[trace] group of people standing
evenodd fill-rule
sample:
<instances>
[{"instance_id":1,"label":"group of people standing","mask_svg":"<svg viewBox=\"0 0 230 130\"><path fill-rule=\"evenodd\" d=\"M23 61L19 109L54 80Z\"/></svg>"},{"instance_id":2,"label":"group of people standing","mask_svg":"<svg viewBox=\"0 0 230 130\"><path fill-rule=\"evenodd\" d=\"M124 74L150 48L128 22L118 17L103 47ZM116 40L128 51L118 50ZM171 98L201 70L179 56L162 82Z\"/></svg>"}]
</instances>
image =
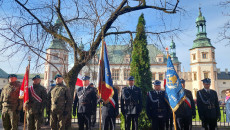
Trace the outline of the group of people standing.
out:
<instances>
[{"instance_id":1,"label":"group of people standing","mask_svg":"<svg viewBox=\"0 0 230 130\"><path fill-rule=\"evenodd\" d=\"M72 120L67 118L71 116L71 112L73 108L73 115L78 117L79 130L84 130L84 126L89 130L91 129L91 117L95 116L97 105L101 101L97 94L97 89L90 84L90 77L86 76L83 76L83 86L78 88L73 100L72 100L69 88L63 84L63 77L59 74L55 76L56 85L47 93L45 88L40 85L41 80L39 75L33 76L33 85L29 87L29 100L25 107L27 111L27 124L28 130L39 130L41 127L45 106L47 113L50 113L50 125L52 130L56 130L58 129L63 130L68 129L68 123ZM22 100L19 99L19 95L21 84L17 80L17 76L13 74L9 75L9 82L2 90L0 98L0 106L2 113L3 127L7 130L17 130L18 124L18 116L19 112L22 108ZM153 90L148 92L146 98L146 112L149 120L151 120L153 130L161 130L168 129L168 123L172 116L171 108L170 107L165 99L165 91L161 90L161 82L157 80L153 82L154 85ZM217 125L217 123L220 119L220 110L216 91L210 89L211 80L207 78L202 80L204 88L197 92L197 104L199 116L202 121L202 126L207 130L214 130ZM121 89L121 97L120 101L121 107L121 112L125 119L125 129L130 130L131 125L133 130L138 130L138 118L142 111L142 93L141 88L134 85L134 77L128 77L128 86ZM182 102L178 109L175 113L176 117L176 125L178 130L192 130L192 118L196 118L196 112L195 105L191 91L185 89L185 80L181 79L180 78L187 100ZM113 87L114 94L113 95L113 99L116 105L109 103L103 103L102 110L102 130L115 130L115 124L116 118L119 114L118 95L118 90Z\"/></svg>"}]
</instances>

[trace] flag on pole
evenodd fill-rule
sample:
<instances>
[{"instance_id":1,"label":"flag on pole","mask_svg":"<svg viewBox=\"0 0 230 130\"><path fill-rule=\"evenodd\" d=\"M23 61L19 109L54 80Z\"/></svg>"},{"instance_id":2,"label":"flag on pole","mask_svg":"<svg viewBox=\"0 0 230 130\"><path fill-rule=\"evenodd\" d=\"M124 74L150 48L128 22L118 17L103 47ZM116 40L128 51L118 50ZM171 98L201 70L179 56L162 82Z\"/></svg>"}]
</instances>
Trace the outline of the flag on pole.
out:
<instances>
[{"instance_id":1,"label":"flag on pole","mask_svg":"<svg viewBox=\"0 0 230 130\"><path fill-rule=\"evenodd\" d=\"M83 85L82 81L82 77L79 73L77 79L77 80L75 85L80 86L82 87Z\"/></svg>"},{"instance_id":2,"label":"flag on pole","mask_svg":"<svg viewBox=\"0 0 230 130\"><path fill-rule=\"evenodd\" d=\"M23 99L23 103L24 109L26 104L29 100L28 86L29 84L29 66L26 67L26 72L24 76L22 84L20 89L19 98L22 99Z\"/></svg>"},{"instance_id":3,"label":"flag on pole","mask_svg":"<svg viewBox=\"0 0 230 130\"><path fill-rule=\"evenodd\" d=\"M171 60L171 57L169 56L167 61L167 65L166 80L166 89L165 87L166 94L166 98L168 102L171 107L172 111L174 112L178 109L180 104L186 99L184 91L184 89L181 84L181 82L179 78L179 77L176 72L173 64Z\"/></svg>"},{"instance_id":4,"label":"flag on pole","mask_svg":"<svg viewBox=\"0 0 230 130\"><path fill-rule=\"evenodd\" d=\"M115 109L115 102L113 98L112 98L114 94L112 78L111 79L111 75L109 63L107 52L106 44L104 42L104 46L102 43L101 56L101 58L99 62L99 73L98 77L99 79L98 92L100 96L104 103L106 103L110 102L113 106Z\"/></svg>"}]
</instances>

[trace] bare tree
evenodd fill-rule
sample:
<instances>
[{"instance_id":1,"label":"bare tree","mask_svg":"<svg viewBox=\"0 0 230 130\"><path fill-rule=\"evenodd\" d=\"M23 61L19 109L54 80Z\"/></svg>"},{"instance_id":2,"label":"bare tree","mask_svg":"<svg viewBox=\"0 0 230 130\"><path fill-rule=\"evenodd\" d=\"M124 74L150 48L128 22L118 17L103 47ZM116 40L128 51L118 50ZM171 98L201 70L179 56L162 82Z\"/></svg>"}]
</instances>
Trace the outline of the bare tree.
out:
<instances>
[{"instance_id":1,"label":"bare tree","mask_svg":"<svg viewBox=\"0 0 230 130\"><path fill-rule=\"evenodd\" d=\"M26 55L29 53L37 57L37 66L39 66L39 60L46 60L45 55L46 54L45 50L51 38L55 38L60 39L66 42L69 49L73 54L73 62L74 64L70 71L66 70L64 74L64 81L71 90L71 94L73 95L77 76L80 71L95 54L103 38L109 36L113 37L118 35L129 34L132 42L133 33L137 32L130 30L122 30L116 22L118 18L128 13L131 13L139 10L150 9L154 11L158 11L163 14L173 14L180 10L178 6L180 0L170 0L148 1L142 0L139 2L132 0L70 0L66 1L56 0L41 0L37 1L33 0L16 0L6 1L2 0L0 4L2 6L11 7L6 10L4 10L1 16L0 36L5 39L5 43L1 46L0 51L2 53L12 49L12 53L7 56L10 57L20 51L22 51ZM80 42L80 37L84 36L88 38L84 44L89 49L83 50L79 48ZM173 29L171 30L166 30L162 32L149 32L147 33L159 36L162 33L177 31L179 29ZM64 29L62 34L57 32L57 27L61 25ZM58 16L60 23L56 24L53 24Z\"/></svg>"}]
</instances>

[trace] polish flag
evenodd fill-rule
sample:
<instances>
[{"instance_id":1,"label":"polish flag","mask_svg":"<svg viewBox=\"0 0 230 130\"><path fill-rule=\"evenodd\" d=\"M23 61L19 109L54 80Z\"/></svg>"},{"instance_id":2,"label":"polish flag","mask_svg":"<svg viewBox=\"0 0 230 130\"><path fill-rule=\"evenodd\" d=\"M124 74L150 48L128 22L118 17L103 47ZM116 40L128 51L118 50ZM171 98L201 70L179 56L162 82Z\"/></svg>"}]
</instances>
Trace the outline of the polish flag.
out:
<instances>
[{"instance_id":1,"label":"polish flag","mask_svg":"<svg viewBox=\"0 0 230 130\"><path fill-rule=\"evenodd\" d=\"M77 86L81 86L82 88L83 84L82 81L82 77L79 73L77 79L75 86L76 85Z\"/></svg>"}]
</instances>

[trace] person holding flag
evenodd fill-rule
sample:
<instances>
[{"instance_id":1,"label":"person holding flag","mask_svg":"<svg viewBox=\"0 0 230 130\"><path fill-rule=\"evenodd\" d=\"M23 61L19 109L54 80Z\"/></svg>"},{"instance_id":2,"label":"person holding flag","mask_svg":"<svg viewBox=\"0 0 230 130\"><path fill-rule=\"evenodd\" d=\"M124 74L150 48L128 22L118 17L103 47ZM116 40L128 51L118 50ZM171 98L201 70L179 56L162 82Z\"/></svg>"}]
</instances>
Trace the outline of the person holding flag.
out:
<instances>
[{"instance_id":1,"label":"person holding flag","mask_svg":"<svg viewBox=\"0 0 230 130\"><path fill-rule=\"evenodd\" d=\"M176 72L170 56L168 54L167 65L166 80L165 93L165 97L167 101L170 106L173 113L174 129L176 130L176 118L175 113L179 107L183 102L183 101L188 102L186 98L186 96L180 80L179 77Z\"/></svg>"},{"instance_id":2,"label":"person holding flag","mask_svg":"<svg viewBox=\"0 0 230 130\"><path fill-rule=\"evenodd\" d=\"M184 101L179 107L175 114L176 114L177 130L191 130L192 128L192 118L194 119L196 117L196 113L195 104L193 99L192 92L189 90L185 89L185 80L181 78L180 80L183 88L184 88L184 92L187 100Z\"/></svg>"},{"instance_id":3,"label":"person holding flag","mask_svg":"<svg viewBox=\"0 0 230 130\"><path fill-rule=\"evenodd\" d=\"M2 120L3 126L5 130L17 130L18 128L19 111L22 109L22 100L19 99L19 96L21 84L18 80L17 82L17 75L13 74L8 75L9 83L3 87L2 92L0 98L0 108L2 111Z\"/></svg>"},{"instance_id":4,"label":"person holding flag","mask_svg":"<svg viewBox=\"0 0 230 130\"><path fill-rule=\"evenodd\" d=\"M45 108L47 100L47 94L46 89L42 86L40 84L41 80L39 75L37 75L32 78L33 82L33 85L29 87L29 92L28 90L29 96L29 100L26 106L27 106L27 126L28 130L40 130L43 119L44 108Z\"/></svg>"},{"instance_id":5,"label":"person holding flag","mask_svg":"<svg viewBox=\"0 0 230 130\"><path fill-rule=\"evenodd\" d=\"M94 88L92 87L90 87L90 81L89 83L90 77L88 76L83 76L82 78L82 82L83 86L78 88L77 92L76 93L74 102L73 107L73 116L76 116L76 107L77 109L77 113L79 128L79 130L84 130L84 125L86 125L86 129L89 130L91 130L91 115L92 115L94 110L95 110L97 99L97 95Z\"/></svg>"},{"instance_id":6,"label":"person holding flag","mask_svg":"<svg viewBox=\"0 0 230 130\"><path fill-rule=\"evenodd\" d=\"M140 114L142 110L142 96L141 89L138 87L134 85L134 77L132 76L131 75L128 79L128 83L129 87L125 87L122 89L121 96L121 111L125 118L125 130L130 130L131 123L132 121L132 130L138 130L138 117Z\"/></svg>"},{"instance_id":7,"label":"person holding flag","mask_svg":"<svg viewBox=\"0 0 230 130\"><path fill-rule=\"evenodd\" d=\"M154 85L154 90L150 91L147 93L146 106L146 112L148 117L152 122L152 130L164 130L166 125L166 122L168 118L170 113L170 109L168 104L167 103L165 99L165 91L162 91L161 88L161 82L158 80L157 80L153 83Z\"/></svg>"}]
</instances>

